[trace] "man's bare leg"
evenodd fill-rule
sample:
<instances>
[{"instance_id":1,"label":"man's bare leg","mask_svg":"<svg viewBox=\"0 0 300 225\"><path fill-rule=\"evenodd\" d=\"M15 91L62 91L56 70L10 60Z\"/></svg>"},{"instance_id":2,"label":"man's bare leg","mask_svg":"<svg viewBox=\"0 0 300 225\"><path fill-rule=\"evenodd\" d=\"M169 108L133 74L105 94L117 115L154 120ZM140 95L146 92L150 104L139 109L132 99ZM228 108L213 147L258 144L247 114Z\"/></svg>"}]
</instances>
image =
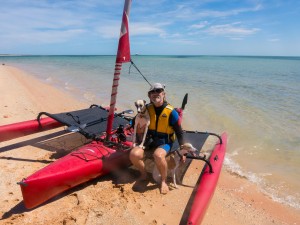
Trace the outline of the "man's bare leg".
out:
<instances>
[{"instance_id":1,"label":"man's bare leg","mask_svg":"<svg viewBox=\"0 0 300 225\"><path fill-rule=\"evenodd\" d=\"M161 185L160 190L161 194L167 194L169 190L169 188L166 182L167 176L167 163L165 158L167 154L165 150L161 148L157 148L154 153L154 157L156 165L161 175Z\"/></svg>"},{"instance_id":2,"label":"man's bare leg","mask_svg":"<svg viewBox=\"0 0 300 225\"><path fill-rule=\"evenodd\" d=\"M141 147L140 149L138 146L132 149L130 153L130 159L133 165L140 171L141 175L139 179L142 180L146 180L147 178L147 173L145 169L145 165L143 159L144 155L144 151Z\"/></svg>"}]
</instances>

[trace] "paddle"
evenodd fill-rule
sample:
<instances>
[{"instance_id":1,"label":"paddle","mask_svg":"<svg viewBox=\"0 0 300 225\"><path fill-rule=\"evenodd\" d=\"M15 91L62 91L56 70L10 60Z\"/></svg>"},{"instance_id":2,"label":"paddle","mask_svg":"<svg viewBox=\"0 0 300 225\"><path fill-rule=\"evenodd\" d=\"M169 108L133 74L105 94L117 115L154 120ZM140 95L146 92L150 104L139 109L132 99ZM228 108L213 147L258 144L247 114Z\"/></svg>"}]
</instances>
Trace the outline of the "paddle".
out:
<instances>
[{"instance_id":1,"label":"paddle","mask_svg":"<svg viewBox=\"0 0 300 225\"><path fill-rule=\"evenodd\" d=\"M187 105L188 97L188 93L186 93L183 99L183 100L182 104L181 109L184 110L186 103Z\"/></svg>"},{"instance_id":2,"label":"paddle","mask_svg":"<svg viewBox=\"0 0 300 225\"><path fill-rule=\"evenodd\" d=\"M183 115L183 111L185 108L186 103L187 105L188 97L188 93L186 93L183 99L181 108L176 108L177 113L178 111L179 117L179 124L181 124Z\"/></svg>"}]
</instances>

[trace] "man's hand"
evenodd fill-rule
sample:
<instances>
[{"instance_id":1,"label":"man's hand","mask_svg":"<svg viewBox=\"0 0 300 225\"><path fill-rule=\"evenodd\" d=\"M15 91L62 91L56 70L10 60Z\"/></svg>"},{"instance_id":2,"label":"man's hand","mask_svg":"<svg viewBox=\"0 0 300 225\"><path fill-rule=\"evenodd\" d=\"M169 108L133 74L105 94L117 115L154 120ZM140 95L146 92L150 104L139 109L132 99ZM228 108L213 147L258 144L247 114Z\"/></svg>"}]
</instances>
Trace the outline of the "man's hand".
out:
<instances>
[{"instance_id":1,"label":"man's hand","mask_svg":"<svg viewBox=\"0 0 300 225\"><path fill-rule=\"evenodd\" d=\"M193 147L193 145L189 143L186 143L180 146L180 153L182 157L181 158L181 162L184 163L185 163L186 159L186 155L189 153L193 154L193 156L196 150L197 152L197 149Z\"/></svg>"}]
</instances>

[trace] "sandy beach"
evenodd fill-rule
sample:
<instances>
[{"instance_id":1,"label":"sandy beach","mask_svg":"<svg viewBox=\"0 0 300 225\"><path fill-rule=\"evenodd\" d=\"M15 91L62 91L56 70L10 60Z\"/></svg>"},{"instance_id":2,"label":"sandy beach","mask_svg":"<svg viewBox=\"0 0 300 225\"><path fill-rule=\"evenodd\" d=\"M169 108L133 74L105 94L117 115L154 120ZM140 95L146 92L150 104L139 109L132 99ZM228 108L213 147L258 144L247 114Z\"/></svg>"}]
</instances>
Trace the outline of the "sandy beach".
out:
<instances>
[{"instance_id":1,"label":"sandy beach","mask_svg":"<svg viewBox=\"0 0 300 225\"><path fill-rule=\"evenodd\" d=\"M131 167L127 170L117 171L108 176L88 182L61 194L35 209L27 210L23 205L21 192L17 182L30 175L39 169L67 154L76 148L84 144L87 140L80 135L66 133L62 127L0 143L0 191L1 195L0 202L0 224L119 224L165 224L169 225L178 224L198 176L203 166L200 162L193 162L191 168L185 178L185 185L176 189L172 188L168 195L161 195L156 184L150 183L144 193L132 191L132 187L138 175ZM227 224L233 225L248 224L300 224L300 210L275 202L264 194L253 184L246 179L235 174L229 173L223 168L215 193L202 224L210 225ZM0 125L8 124L36 118L39 112L43 111L55 113L86 108L88 104L74 99L66 93L38 80L18 69L5 65L0 65L0 87L1 91L0 114Z\"/></svg>"}]
</instances>

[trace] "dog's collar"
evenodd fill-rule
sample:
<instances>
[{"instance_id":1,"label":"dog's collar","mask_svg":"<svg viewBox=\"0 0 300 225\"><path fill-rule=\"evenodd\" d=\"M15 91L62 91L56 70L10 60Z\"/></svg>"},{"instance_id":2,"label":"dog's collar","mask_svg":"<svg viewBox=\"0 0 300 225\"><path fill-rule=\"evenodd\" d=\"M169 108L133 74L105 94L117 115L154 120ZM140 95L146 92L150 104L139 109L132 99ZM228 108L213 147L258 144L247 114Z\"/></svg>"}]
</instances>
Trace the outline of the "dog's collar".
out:
<instances>
[{"instance_id":1,"label":"dog's collar","mask_svg":"<svg viewBox=\"0 0 300 225\"><path fill-rule=\"evenodd\" d=\"M182 160L184 155L182 155L177 149L176 152L180 158L180 160Z\"/></svg>"}]
</instances>

